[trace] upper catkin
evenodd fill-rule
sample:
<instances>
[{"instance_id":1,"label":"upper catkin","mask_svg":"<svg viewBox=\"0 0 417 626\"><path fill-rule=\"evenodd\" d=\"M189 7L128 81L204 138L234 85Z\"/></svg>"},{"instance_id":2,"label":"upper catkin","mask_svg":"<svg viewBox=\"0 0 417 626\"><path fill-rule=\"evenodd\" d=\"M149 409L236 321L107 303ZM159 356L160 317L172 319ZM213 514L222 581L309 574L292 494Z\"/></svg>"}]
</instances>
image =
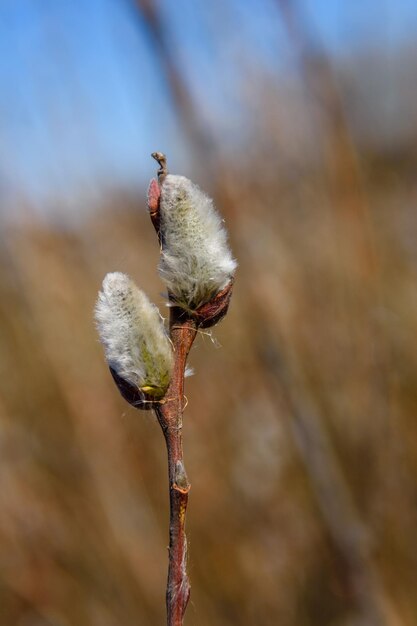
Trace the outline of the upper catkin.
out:
<instances>
[{"instance_id":1,"label":"upper catkin","mask_svg":"<svg viewBox=\"0 0 417 626\"><path fill-rule=\"evenodd\" d=\"M99 294L95 309L95 315L100 339L103 344L108 365L122 378L149 395L159 398L164 395L169 384L173 366L172 346L166 334L159 311L129 277L122 273L117 272L107 274L103 282L102 290Z\"/></svg>"},{"instance_id":2,"label":"upper catkin","mask_svg":"<svg viewBox=\"0 0 417 626\"><path fill-rule=\"evenodd\" d=\"M162 244L162 252L159 267L160 275L177 304L188 310L193 310L209 301L229 283L233 277L237 264L233 258L227 242L227 234L221 218L215 208L211 199L186 177L175 175L167 175L161 187L160 210L160 233Z\"/></svg>"}]
</instances>

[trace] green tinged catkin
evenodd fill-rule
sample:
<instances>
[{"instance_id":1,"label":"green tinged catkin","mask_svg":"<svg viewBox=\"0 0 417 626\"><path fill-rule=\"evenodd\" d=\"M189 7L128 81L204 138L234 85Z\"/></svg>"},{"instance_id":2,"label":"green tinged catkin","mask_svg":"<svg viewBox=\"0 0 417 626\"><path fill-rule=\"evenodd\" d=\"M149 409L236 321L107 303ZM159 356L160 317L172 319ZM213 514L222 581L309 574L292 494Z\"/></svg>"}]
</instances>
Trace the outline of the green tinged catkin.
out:
<instances>
[{"instance_id":1,"label":"green tinged catkin","mask_svg":"<svg viewBox=\"0 0 417 626\"><path fill-rule=\"evenodd\" d=\"M171 343L165 331L162 319L156 306L151 303L146 296L126 274L115 272L106 275L95 308L95 317L101 342L104 347L107 363L120 377L146 394L156 399L163 397L169 385L173 367L173 356Z\"/></svg>"}]
</instances>

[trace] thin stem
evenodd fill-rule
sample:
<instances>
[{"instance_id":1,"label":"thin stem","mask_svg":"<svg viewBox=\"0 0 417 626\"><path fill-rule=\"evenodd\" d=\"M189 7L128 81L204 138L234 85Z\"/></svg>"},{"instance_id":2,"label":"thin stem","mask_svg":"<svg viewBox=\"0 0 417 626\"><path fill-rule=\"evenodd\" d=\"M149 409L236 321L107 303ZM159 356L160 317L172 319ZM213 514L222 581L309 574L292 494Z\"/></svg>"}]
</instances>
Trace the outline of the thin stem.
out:
<instances>
[{"instance_id":1,"label":"thin stem","mask_svg":"<svg viewBox=\"0 0 417 626\"><path fill-rule=\"evenodd\" d=\"M187 542L185 532L185 519L190 487L185 469L182 445L182 416L184 405L184 374L187 356L196 335L196 326L193 320L180 314L177 308L171 308L170 331L175 357L174 369L171 383L166 395L166 402L157 406L156 413L164 434L167 447L170 501L170 522L169 561L166 598L168 626L182 626L184 616L190 593L190 585L186 570L187 558Z\"/></svg>"}]
</instances>

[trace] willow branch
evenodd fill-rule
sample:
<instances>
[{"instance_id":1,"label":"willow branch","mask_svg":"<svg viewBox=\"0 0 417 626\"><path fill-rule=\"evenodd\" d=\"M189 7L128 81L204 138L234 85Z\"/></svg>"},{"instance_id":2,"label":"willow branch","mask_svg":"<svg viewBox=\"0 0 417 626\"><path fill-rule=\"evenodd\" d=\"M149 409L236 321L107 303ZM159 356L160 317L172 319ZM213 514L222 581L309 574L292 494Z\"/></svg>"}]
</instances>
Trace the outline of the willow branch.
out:
<instances>
[{"instance_id":1,"label":"willow branch","mask_svg":"<svg viewBox=\"0 0 417 626\"><path fill-rule=\"evenodd\" d=\"M180 312L175 306L171 310L170 323L170 334L173 345L175 358L172 380L165 397L165 401L157 406L155 410L165 438L168 456L169 493L170 501L169 558L166 598L168 626L182 626L183 618L187 605L190 593L190 585L186 569L187 561L187 542L185 532L185 520L190 486L185 469L182 444L182 417L184 406L184 376L186 360L196 334L196 323Z\"/></svg>"}]
</instances>

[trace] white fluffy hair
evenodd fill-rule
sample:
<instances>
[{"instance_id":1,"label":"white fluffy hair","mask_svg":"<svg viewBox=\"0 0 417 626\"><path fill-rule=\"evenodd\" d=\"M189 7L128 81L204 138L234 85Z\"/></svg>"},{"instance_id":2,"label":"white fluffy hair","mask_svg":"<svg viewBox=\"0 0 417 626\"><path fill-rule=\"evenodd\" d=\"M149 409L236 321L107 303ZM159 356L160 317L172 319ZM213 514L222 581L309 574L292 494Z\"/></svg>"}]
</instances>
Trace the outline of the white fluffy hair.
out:
<instances>
[{"instance_id":1,"label":"white fluffy hair","mask_svg":"<svg viewBox=\"0 0 417 626\"><path fill-rule=\"evenodd\" d=\"M140 389L144 389L156 396L163 396L170 382L173 365L173 356L172 347L164 328L162 319L156 306L151 303L146 296L126 274L115 272L106 275L95 308L95 317L101 342L104 347L106 359L109 365L119 376Z\"/></svg>"},{"instance_id":2,"label":"white fluffy hair","mask_svg":"<svg viewBox=\"0 0 417 626\"><path fill-rule=\"evenodd\" d=\"M161 277L179 305L192 310L207 302L226 286L233 277L237 264L233 258L227 242L227 234L221 218L215 208L211 199L186 177L175 175L167 175L161 187L160 212L160 231L162 239L162 252L159 268Z\"/></svg>"}]
</instances>

